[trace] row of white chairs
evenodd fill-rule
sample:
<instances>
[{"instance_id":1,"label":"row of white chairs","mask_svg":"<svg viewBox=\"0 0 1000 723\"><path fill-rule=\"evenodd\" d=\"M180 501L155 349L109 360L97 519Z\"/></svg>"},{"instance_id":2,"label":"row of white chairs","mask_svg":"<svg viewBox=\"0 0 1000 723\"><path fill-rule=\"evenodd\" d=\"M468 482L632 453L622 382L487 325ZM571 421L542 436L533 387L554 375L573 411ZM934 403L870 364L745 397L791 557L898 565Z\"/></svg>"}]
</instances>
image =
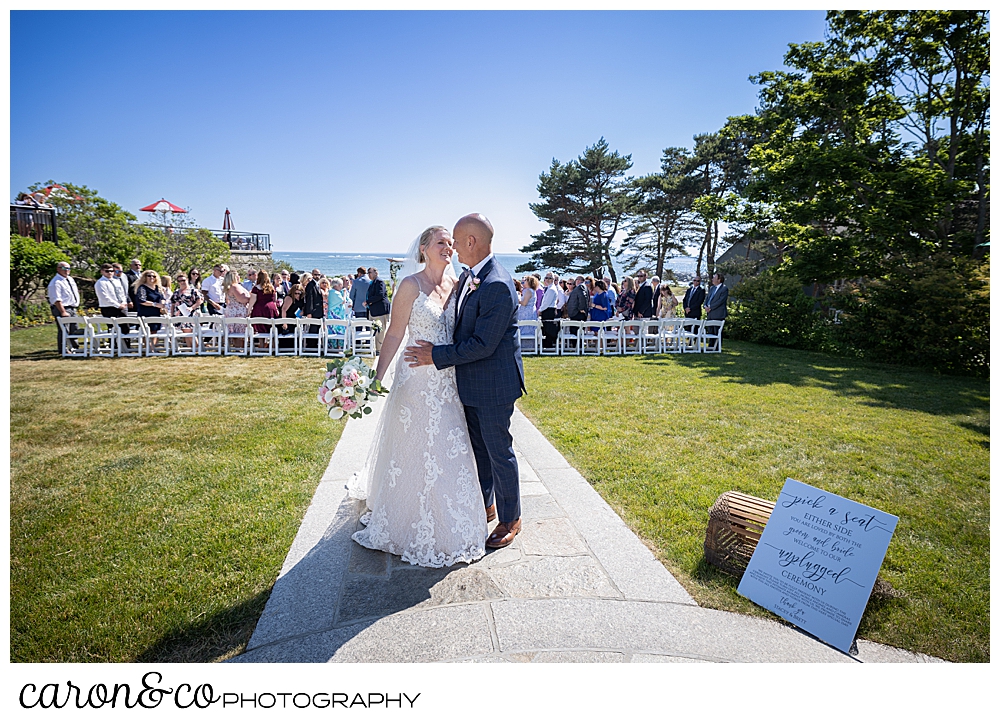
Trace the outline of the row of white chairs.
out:
<instances>
[{"instance_id":1,"label":"row of white chairs","mask_svg":"<svg viewBox=\"0 0 1000 723\"><path fill-rule=\"evenodd\" d=\"M543 320L519 320L521 349L522 355L550 355L555 356L578 355L631 355L669 353L721 353L723 320L701 320L685 318L667 318L663 319L639 319L627 321L620 319L604 321L577 321L559 320L559 330L553 347L547 348L543 345Z\"/></svg>"},{"instance_id":2,"label":"row of white chairs","mask_svg":"<svg viewBox=\"0 0 1000 723\"><path fill-rule=\"evenodd\" d=\"M56 320L62 327L62 357L210 356L312 356L343 357L348 349L358 356L375 356L375 335L371 320L356 318L346 320L297 318L287 319L224 317L212 315L186 317L61 317Z\"/></svg>"}]
</instances>

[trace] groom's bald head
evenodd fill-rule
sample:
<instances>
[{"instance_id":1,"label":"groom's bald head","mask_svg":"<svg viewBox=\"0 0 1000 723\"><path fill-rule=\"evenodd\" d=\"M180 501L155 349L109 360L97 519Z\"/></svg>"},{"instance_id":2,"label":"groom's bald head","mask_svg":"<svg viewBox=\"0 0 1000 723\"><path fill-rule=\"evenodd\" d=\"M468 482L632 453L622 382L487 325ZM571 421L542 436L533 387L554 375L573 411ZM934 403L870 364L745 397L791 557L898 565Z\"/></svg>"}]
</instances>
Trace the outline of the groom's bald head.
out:
<instances>
[{"instance_id":1,"label":"groom's bald head","mask_svg":"<svg viewBox=\"0 0 1000 723\"><path fill-rule=\"evenodd\" d=\"M494 231L492 225L484 215L476 213L463 216L456 224L452 235L455 249L461 263L472 266L488 256L491 252L491 247Z\"/></svg>"}]
</instances>

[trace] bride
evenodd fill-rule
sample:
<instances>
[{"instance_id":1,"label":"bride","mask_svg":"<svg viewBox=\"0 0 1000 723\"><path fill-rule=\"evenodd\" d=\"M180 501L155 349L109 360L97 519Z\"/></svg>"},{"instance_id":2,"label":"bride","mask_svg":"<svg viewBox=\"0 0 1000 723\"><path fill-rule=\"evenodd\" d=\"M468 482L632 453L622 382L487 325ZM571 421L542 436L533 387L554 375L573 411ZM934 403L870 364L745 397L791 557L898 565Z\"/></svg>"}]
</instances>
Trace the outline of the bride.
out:
<instances>
[{"instance_id":1,"label":"bride","mask_svg":"<svg viewBox=\"0 0 1000 723\"><path fill-rule=\"evenodd\" d=\"M436 568L479 559L485 552L486 514L462 405L458 396L454 367L440 370L432 366L409 367L400 356L365 468L348 486L351 496L366 500L369 511L361 519L368 526L352 535L354 540L365 547L396 554L411 564ZM403 278L394 294L391 318L378 361L375 378L382 380L407 334L411 343L420 339L436 344L451 344L455 320L453 288L457 280L451 265L452 241L449 230L435 225L424 231L411 247L405 268L417 271Z\"/></svg>"}]
</instances>

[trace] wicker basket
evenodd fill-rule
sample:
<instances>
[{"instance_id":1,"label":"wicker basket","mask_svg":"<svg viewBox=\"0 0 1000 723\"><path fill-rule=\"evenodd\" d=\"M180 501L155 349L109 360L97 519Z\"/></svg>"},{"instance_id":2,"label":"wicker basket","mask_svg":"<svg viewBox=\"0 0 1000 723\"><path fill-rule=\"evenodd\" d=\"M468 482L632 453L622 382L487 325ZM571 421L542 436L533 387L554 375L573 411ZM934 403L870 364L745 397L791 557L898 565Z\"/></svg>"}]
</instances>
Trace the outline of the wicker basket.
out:
<instances>
[{"instance_id":1,"label":"wicker basket","mask_svg":"<svg viewBox=\"0 0 1000 723\"><path fill-rule=\"evenodd\" d=\"M733 491L721 494L709 511L709 519L704 546L706 560L711 564L731 574L741 577L746 568L774 507L774 502Z\"/></svg>"}]
</instances>

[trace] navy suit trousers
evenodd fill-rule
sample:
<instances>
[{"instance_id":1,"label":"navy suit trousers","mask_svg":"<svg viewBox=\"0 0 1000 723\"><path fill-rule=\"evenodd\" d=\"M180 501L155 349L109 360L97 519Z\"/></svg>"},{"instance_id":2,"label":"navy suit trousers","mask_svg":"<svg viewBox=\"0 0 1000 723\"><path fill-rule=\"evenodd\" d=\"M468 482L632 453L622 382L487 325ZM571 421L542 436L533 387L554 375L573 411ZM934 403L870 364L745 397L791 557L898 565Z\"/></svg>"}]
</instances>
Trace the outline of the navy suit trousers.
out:
<instances>
[{"instance_id":1,"label":"navy suit trousers","mask_svg":"<svg viewBox=\"0 0 1000 723\"><path fill-rule=\"evenodd\" d=\"M510 422L514 407L513 403L504 406L464 407L485 506L496 503L499 522L509 523L521 518L518 470L510 430Z\"/></svg>"}]
</instances>

